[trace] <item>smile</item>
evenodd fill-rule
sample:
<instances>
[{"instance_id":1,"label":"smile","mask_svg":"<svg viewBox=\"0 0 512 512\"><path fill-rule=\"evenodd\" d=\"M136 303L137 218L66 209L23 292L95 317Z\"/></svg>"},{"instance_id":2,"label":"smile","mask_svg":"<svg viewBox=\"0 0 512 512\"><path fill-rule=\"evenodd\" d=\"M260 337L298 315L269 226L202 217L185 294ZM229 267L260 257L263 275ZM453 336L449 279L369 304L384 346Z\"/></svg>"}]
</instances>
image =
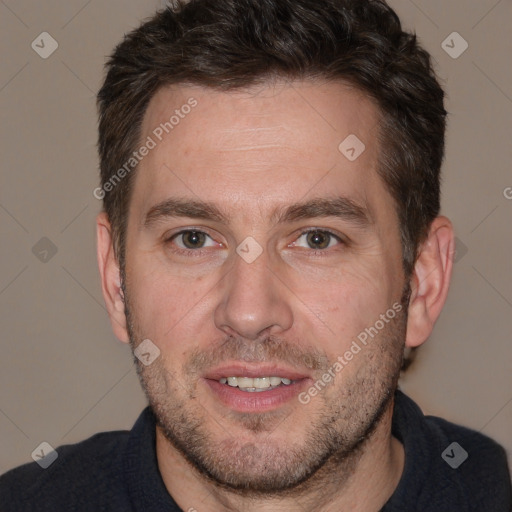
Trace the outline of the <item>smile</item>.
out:
<instances>
[{"instance_id":1,"label":"smile","mask_svg":"<svg viewBox=\"0 0 512 512\"><path fill-rule=\"evenodd\" d=\"M226 384L232 387L236 387L241 390L247 392L258 392L271 390L281 386L289 386L293 381L287 378L275 376L270 377L258 377L254 378L248 377L225 377L218 380L222 384Z\"/></svg>"}]
</instances>

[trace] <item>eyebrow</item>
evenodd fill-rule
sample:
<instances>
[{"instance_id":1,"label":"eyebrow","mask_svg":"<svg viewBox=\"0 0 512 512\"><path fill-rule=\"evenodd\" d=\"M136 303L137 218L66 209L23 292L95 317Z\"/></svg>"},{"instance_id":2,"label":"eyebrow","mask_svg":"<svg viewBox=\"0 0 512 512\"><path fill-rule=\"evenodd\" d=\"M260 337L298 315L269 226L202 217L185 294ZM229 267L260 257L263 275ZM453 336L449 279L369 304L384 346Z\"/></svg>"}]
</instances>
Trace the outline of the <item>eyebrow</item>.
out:
<instances>
[{"instance_id":1,"label":"eyebrow","mask_svg":"<svg viewBox=\"0 0 512 512\"><path fill-rule=\"evenodd\" d=\"M174 198L170 198L150 208L145 217L143 227L148 228L157 223L165 220L169 218L181 217L185 217L209 220L226 223L229 219L212 203L202 201Z\"/></svg>"},{"instance_id":2,"label":"eyebrow","mask_svg":"<svg viewBox=\"0 0 512 512\"><path fill-rule=\"evenodd\" d=\"M338 196L333 198L317 198L304 202L295 203L290 205L277 207L272 213L270 219L272 224L290 223L299 220L314 218L336 217L351 223L361 228L367 228L375 223L367 207L359 204L347 197ZM214 203L188 199L170 198L151 207L145 217L142 227L149 228L162 221L172 218L183 217L208 220L223 223L229 223L230 217L225 215Z\"/></svg>"},{"instance_id":3,"label":"eyebrow","mask_svg":"<svg viewBox=\"0 0 512 512\"><path fill-rule=\"evenodd\" d=\"M301 203L297 203L284 207L280 207L271 215L271 221L277 224L282 223L289 223L299 220L312 218L335 217L342 219L363 228L368 227L373 224L373 220L369 210L366 206L360 205L350 198L339 196L332 198L317 198Z\"/></svg>"}]
</instances>

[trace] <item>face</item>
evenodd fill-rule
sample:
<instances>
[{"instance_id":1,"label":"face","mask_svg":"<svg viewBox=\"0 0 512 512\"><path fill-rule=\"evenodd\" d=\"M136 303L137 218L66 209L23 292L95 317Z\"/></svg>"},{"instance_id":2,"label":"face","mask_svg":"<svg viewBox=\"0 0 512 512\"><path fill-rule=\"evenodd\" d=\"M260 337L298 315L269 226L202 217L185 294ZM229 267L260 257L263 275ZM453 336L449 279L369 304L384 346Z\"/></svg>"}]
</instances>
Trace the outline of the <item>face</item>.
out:
<instances>
[{"instance_id":1,"label":"face","mask_svg":"<svg viewBox=\"0 0 512 512\"><path fill-rule=\"evenodd\" d=\"M401 302L404 286L398 220L391 196L377 174L379 152L376 107L359 92L339 83L302 83L268 85L241 92L220 92L198 87L175 87L163 89L152 98L144 119L142 140L153 146L142 159L135 177L128 221L124 288L129 337L134 347L147 338L160 350L160 356L147 366L138 361L139 376L168 443L203 474L234 489L269 493L291 488L306 480L330 460L349 458L378 425L396 386L405 340L406 308Z\"/></svg>"}]
</instances>

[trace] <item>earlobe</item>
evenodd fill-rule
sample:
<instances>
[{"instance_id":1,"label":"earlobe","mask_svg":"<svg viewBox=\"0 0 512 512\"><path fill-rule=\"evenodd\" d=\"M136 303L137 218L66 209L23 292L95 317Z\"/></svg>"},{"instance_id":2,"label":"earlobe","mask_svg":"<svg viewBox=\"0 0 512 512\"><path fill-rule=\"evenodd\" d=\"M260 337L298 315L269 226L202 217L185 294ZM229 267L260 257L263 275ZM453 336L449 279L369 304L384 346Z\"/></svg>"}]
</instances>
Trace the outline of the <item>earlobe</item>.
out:
<instances>
[{"instance_id":1,"label":"earlobe","mask_svg":"<svg viewBox=\"0 0 512 512\"><path fill-rule=\"evenodd\" d=\"M411 278L411 295L409 303L406 342L406 347L416 347L422 344L431 333L445 303L450 283L453 264L453 258L455 249L453 228L450 220L443 216L439 216L431 224L427 238L421 246Z\"/></svg>"},{"instance_id":2,"label":"earlobe","mask_svg":"<svg viewBox=\"0 0 512 512\"><path fill-rule=\"evenodd\" d=\"M114 333L119 340L126 343L130 342L126 326L126 319L124 311L124 299L121 287L120 272L118 262L115 256L112 242L111 227L107 214L104 211L97 215L96 223L97 245L97 257L101 280L102 290L104 299Z\"/></svg>"}]
</instances>

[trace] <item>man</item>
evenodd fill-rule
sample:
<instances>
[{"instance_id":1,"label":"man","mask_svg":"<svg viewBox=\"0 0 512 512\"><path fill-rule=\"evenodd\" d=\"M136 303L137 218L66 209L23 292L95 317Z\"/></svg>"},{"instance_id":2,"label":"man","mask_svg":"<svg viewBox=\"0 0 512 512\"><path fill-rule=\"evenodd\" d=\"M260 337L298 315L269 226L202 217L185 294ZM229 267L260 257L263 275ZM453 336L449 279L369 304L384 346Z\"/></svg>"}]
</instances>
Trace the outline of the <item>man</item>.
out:
<instances>
[{"instance_id":1,"label":"man","mask_svg":"<svg viewBox=\"0 0 512 512\"><path fill-rule=\"evenodd\" d=\"M504 449L483 435L424 414L396 388L405 349L417 347L428 338L444 304L451 276L454 239L451 222L439 213L439 173L444 151L445 114L442 94L428 56L385 3L375 0L193 0L168 8L127 36L111 57L105 82L99 94L101 185L94 194L104 199L104 210L97 218L98 259L104 297L116 336L132 346L139 375L150 404L130 432L101 433L79 444L57 448L58 458L46 471L32 463L3 475L0 486L1 510L226 511L510 511L512 499Z\"/></svg>"}]
</instances>

